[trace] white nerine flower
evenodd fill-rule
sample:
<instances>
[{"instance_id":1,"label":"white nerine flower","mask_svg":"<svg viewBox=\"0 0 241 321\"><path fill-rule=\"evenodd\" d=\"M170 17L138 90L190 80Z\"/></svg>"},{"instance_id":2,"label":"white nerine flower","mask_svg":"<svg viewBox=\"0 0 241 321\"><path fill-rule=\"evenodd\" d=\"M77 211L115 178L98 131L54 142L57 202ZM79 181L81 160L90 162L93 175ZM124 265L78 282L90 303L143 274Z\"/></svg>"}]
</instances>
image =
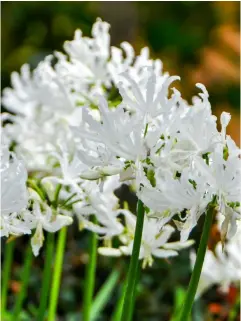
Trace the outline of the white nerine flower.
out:
<instances>
[{"instance_id":1,"label":"white nerine flower","mask_svg":"<svg viewBox=\"0 0 241 321\"><path fill-rule=\"evenodd\" d=\"M79 192L79 188L78 184L82 182L82 180L80 177L81 174L86 167L79 159L76 154L77 153L73 153L73 157L69 151L68 150L66 145L64 144L59 143L60 153L56 152L51 153L51 154L58 162L60 166L60 173L56 172L55 171L55 176L48 176L43 178L42 180L43 184L46 182L51 181L52 183L59 184L66 186L71 186L75 192Z\"/></svg>"},{"instance_id":2,"label":"white nerine flower","mask_svg":"<svg viewBox=\"0 0 241 321\"><path fill-rule=\"evenodd\" d=\"M43 244L44 238L43 230L53 233L59 230L64 226L70 225L74 221L71 217L64 215L59 214L57 209L57 212L55 212L44 202L40 199L36 193L32 192L31 198L33 199L32 212L34 216L34 227L36 227L35 233L31 239L31 244L34 255L37 256L39 253L39 251Z\"/></svg>"},{"instance_id":3,"label":"white nerine flower","mask_svg":"<svg viewBox=\"0 0 241 321\"><path fill-rule=\"evenodd\" d=\"M72 127L73 134L77 140L77 147L79 142L83 144L79 146L79 155L83 162L97 166L107 167L110 165L120 172L125 166L124 160L135 161L138 156L142 154L141 138L142 132L141 124L139 122L135 122L134 118L120 106L113 110L109 110L106 100L101 96L99 106L101 113L101 122L94 120L88 113L87 109L83 110L83 124L79 127ZM118 173L114 170L114 174Z\"/></svg>"},{"instance_id":4,"label":"white nerine flower","mask_svg":"<svg viewBox=\"0 0 241 321\"><path fill-rule=\"evenodd\" d=\"M153 118L158 116L162 113L169 111L173 105L175 105L178 96L174 94L171 100L167 99L168 92L168 88L173 81L181 79L179 77L175 76L167 78L163 83L158 92L157 89L157 83L156 76L152 70L148 69L146 71L147 85L141 90L138 85L128 74L125 73L121 75L130 83L132 92L132 97L128 95L126 91L123 87L121 81L118 85L119 90L123 99L123 104L130 110L142 113L145 115L148 115Z\"/></svg>"},{"instance_id":5,"label":"white nerine flower","mask_svg":"<svg viewBox=\"0 0 241 321\"><path fill-rule=\"evenodd\" d=\"M122 74L125 73L129 75L141 88L146 86L147 81L146 74L146 70L148 67L150 71L152 70L157 77L158 87L159 89L162 85L162 84L169 75L166 73L162 74L162 63L159 59L155 60L150 59L149 47L142 48L140 54L135 57L135 53L133 48L128 42L124 42L120 44L121 49L115 47L111 47L111 56L107 66L109 73L116 87L121 82L123 87L127 92L131 92L131 85L129 81L123 78ZM124 52L125 57L126 58L122 57Z\"/></svg>"},{"instance_id":6,"label":"white nerine flower","mask_svg":"<svg viewBox=\"0 0 241 321\"><path fill-rule=\"evenodd\" d=\"M68 70L69 68L74 67L78 73L78 75L76 71L77 78L72 72L72 77L75 82L79 81L84 82L89 85L96 85L97 89L97 93L103 83L107 86L110 86L110 80L108 79L107 64L108 59L110 54L110 45L109 24L100 20L102 19L97 19L96 23L93 26L92 30L92 34L93 38L83 37L81 30L76 30L74 40L70 41L66 41L64 48L68 54L70 58L70 63L65 63L64 68ZM67 70L64 74L70 78L71 78L71 74L69 74Z\"/></svg>"},{"instance_id":7,"label":"white nerine flower","mask_svg":"<svg viewBox=\"0 0 241 321\"><path fill-rule=\"evenodd\" d=\"M139 259L144 261L142 265L144 269L147 265L151 266L153 262L153 256L159 258L166 258L178 255L178 250L186 248L193 244L192 240L185 242L168 242L168 240L171 236L175 229L169 225L163 226L162 222L157 219L153 218L148 218L148 216L145 216L143 229L141 246L139 255ZM123 235L120 235L120 241L125 244L118 249L114 249L106 247L100 247L98 250L99 253L103 255L118 256L123 255L131 255L132 253L136 221L136 216L126 210L121 211L125 215L126 225L126 229L127 229Z\"/></svg>"},{"instance_id":8,"label":"white nerine flower","mask_svg":"<svg viewBox=\"0 0 241 321\"><path fill-rule=\"evenodd\" d=\"M1 141L1 162L0 166L1 178L1 214L6 215L14 212L18 212L26 207L28 202L28 196L26 184L27 178L27 172L24 166L23 162L17 159L14 153L9 152L8 145Z\"/></svg>"},{"instance_id":9,"label":"white nerine flower","mask_svg":"<svg viewBox=\"0 0 241 321\"><path fill-rule=\"evenodd\" d=\"M200 216L204 213L207 206L211 199L210 195L206 193L206 190L204 178L198 175L198 173L190 168L186 168L182 173L180 178L175 178L170 172L162 173L160 169L156 170L155 180L157 185L154 188L150 183L148 184L147 180L143 175L144 182L143 186L137 194L142 201L155 212L154 216L166 221L171 220L175 214L180 214L180 221L175 221L176 224L181 234L181 241L186 241L191 231L195 226ZM182 216L181 212L186 211L184 219Z\"/></svg>"},{"instance_id":10,"label":"white nerine flower","mask_svg":"<svg viewBox=\"0 0 241 321\"><path fill-rule=\"evenodd\" d=\"M44 61L40 62L36 69L35 69L31 75L30 66L26 64L22 66L20 74L14 72L11 77L13 89L8 88L3 91L3 104L9 111L31 118L36 111L40 108L45 109L45 112L60 113L68 114L73 110L74 106L75 94L70 94L70 92L62 80L51 66L51 62L52 56L48 56Z\"/></svg>"},{"instance_id":11,"label":"white nerine flower","mask_svg":"<svg viewBox=\"0 0 241 321\"><path fill-rule=\"evenodd\" d=\"M114 193L114 192L120 185L118 177L113 176L105 179L101 186L99 186L93 181L87 181L81 186L82 190L82 195L79 195L82 200L74 205L73 209L77 216L80 224L80 228L85 228L92 231L97 233L102 236L106 239L111 239L113 236L121 234L124 228L120 221L119 222L118 215L120 214L120 210L118 210L118 200ZM91 222L89 219L91 215L95 215L97 222L95 223Z\"/></svg>"},{"instance_id":12,"label":"white nerine flower","mask_svg":"<svg viewBox=\"0 0 241 321\"><path fill-rule=\"evenodd\" d=\"M103 97L99 97L99 107L101 119L97 121L90 116L88 107L83 109L83 123L77 127L72 127L73 135L76 142L76 146L79 150L79 156L86 165L107 168L109 164L113 168L113 174L119 173L131 166L134 171L139 162L146 159L149 154L153 154L152 149L158 150L160 143L160 137L164 130L166 135L164 127L166 123L170 124L173 120L167 118L168 105L172 111L177 110L177 101L181 96L175 92L171 99L167 98L168 87L173 79L171 77L164 82L159 92L156 95L155 90L156 77L152 72L149 76L149 70L146 70L146 75L149 80L146 86L146 99L142 94L138 88L137 84L133 85L132 89L136 96L137 102L133 101L127 97L124 90L120 90L123 97L123 102L114 109L109 108L107 102ZM161 116L159 123L154 117ZM133 109L137 111L133 114L128 110Z\"/></svg>"},{"instance_id":13,"label":"white nerine flower","mask_svg":"<svg viewBox=\"0 0 241 321\"><path fill-rule=\"evenodd\" d=\"M217 140L218 133L216 123L216 117L211 114L210 104L208 101L208 94L205 87L198 84L196 85L204 91L199 95L203 98L197 102L192 108L188 108L178 127L178 132L176 136L177 142L174 147L170 152L172 160L175 162L180 162L180 159L184 160L185 158L190 160L194 159L196 155L202 156L203 155L214 150L215 144L215 140Z\"/></svg>"},{"instance_id":14,"label":"white nerine flower","mask_svg":"<svg viewBox=\"0 0 241 321\"><path fill-rule=\"evenodd\" d=\"M222 224L221 232L222 240L223 242L225 239L228 232L228 237L232 237L236 233L237 229L237 225L236 221L241 220L240 207L240 203L241 187L240 183L241 175L240 158L238 157L229 158L225 160L220 152L216 151L210 154L210 165L208 166L204 160L200 158L196 163L206 181L206 185L212 195L217 196L218 210L225 218Z\"/></svg>"},{"instance_id":15,"label":"white nerine flower","mask_svg":"<svg viewBox=\"0 0 241 321\"><path fill-rule=\"evenodd\" d=\"M27 177L27 172L24 166L23 162L17 159L14 153L9 152L9 148L5 136L3 136L1 140L1 162L0 166L1 182L1 223L0 221L1 236L8 236L11 234L17 235L26 234L30 234L31 230L29 227L29 216L26 210L28 203L28 193L26 185Z\"/></svg>"},{"instance_id":16,"label":"white nerine flower","mask_svg":"<svg viewBox=\"0 0 241 321\"><path fill-rule=\"evenodd\" d=\"M241 230L239 224L238 232L236 236L229 240L225 246L225 251L223 251L221 241L216 246L214 253L208 249L206 253L202 271L197 291L196 298L200 297L202 294L214 285L219 285L221 290L224 292L228 291L230 285L233 284L238 286L240 282L241 274L241 258L239 254L241 246L241 241L240 236ZM190 256L192 265L193 266L195 261L196 255L193 251Z\"/></svg>"}]
</instances>

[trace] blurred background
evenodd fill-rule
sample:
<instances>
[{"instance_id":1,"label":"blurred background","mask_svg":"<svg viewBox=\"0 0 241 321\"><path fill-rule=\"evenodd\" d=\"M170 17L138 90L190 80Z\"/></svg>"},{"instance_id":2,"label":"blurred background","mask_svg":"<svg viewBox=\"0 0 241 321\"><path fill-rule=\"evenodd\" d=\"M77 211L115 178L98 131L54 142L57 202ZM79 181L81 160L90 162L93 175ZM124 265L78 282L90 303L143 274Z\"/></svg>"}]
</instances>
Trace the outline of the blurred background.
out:
<instances>
[{"instance_id":1,"label":"blurred background","mask_svg":"<svg viewBox=\"0 0 241 321\"><path fill-rule=\"evenodd\" d=\"M46 55L51 53L55 50L61 50L64 41L72 39L75 29L81 28L85 35L90 35L91 26L98 16L111 24L112 45L117 45L123 41L129 41L138 53L143 46L150 46L152 58L159 58L163 61L164 69L175 75L180 75L182 79L180 86L185 98L189 100L193 94L197 94L194 83L203 82L208 89L214 112L217 116L224 110L232 113L232 119L229 131L239 145L239 117L240 95L239 79L240 75L239 62L240 47L239 22L240 17L239 2L231 1L196 2L194 1L182 2L79 2L2 2L2 88L9 86L10 72L18 70L23 63L28 62L34 67Z\"/></svg>"},{"instance_id":2,"label":"blurred background","mask_svg":"<svg viewBox=\"0 0 241 321\"><path fill-rule=\"evenodd\" d=\"M142 47L146 46L150 48L152 58L159 58L163 61L164 69L173 75L180 75L182 80L179 86L185 98L190 102L192 96L198 92L194 84L198 82L204 83L208 90L214 114L218 116L224 111L230 112L233 116L227 131L240 146L240 3L232 1L198 2L193 1L183 2L47 2L1 2L2 10L2 60L1 87L10 86L10 75L12 71L18 71L23 63L28 62L33 68L48 54L56 50L62 50L63 41L72 39L75 29L80 28L86 36L90 36L91 27L96 18L100 17L111 24L112 45L117 45L123 41L130 41L138 54ZM138 297L134 320L139 321L152 321L169 320L172 313L175 299L187 285L190 275L188 260L188 253L184 251L179 257L169 261L157 260L152 268L144 271L141 277L141 284L138 289ZM59 308L59 320L74 321L81 308L84 271L88 238L88 233L78 233L77 227L73 227L69 230ZM217 288L211 288L195 306L194 321L213 320L225 321L237 294L237 289L231 288L227 295L222 294ZM29 295L25 305L27 313L22 320L29 320L37 303L44 252L34 261L29 288ZM98 257L98 265L96 291L105 280L114 264L120 268L124 276L129 261ZM11 292L9 296L9 307L14 299L14 294L20 290L21 286L19 279L21 272L22 252L26 239L22 237L15 251L15 263L12 275ZM120 291L120 281L105 310L98 320L108 321ZM219 236L214 225L210 247L218 240ZM193 237L198 240L200 233L200 227L193 232Z\"/></svg>"}]
</instances>

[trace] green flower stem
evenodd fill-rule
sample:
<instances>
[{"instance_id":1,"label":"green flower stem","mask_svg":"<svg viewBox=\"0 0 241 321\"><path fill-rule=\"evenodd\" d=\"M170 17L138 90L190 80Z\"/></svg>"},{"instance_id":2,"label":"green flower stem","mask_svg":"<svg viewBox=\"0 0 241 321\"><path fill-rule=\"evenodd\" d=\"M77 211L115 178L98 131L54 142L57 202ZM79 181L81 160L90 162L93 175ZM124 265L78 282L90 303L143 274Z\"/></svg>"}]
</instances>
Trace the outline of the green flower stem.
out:
<instances>
[{"instance_id":1,"label":"green flower stem","mask_svg":"<svg viewBox=\"0 0 241 321\"><path fill-rule=\"evenodd\" d=\"M90 321L91 319L91 311L93 295L94 291L95 281L96 261L97 257L97 246L98 242L96 233L91 232L89 242L89 260L87 264L86 263L85 282L83 298L83 321ZM92 223L96 223L96 218L94 218Z\"/></svg>"},{"instance_id":2,"label":"green flower stem","mask_svg":"<svg viewBox=\"0 0 241 321\"><path fill-rule=\"evenodd\" d=\"M132 316L132 305L134 304L135 300L136 288L137 284L136 280L138 272L139 255L141 243L143 226L144 224L144 212L145 214L144 206L141 200L138 200L137 211L137 218L135 232L133 248L130 263L127 279L127 286L124 299L124 303L123 308L121 321L130 321Z\"/></svg>"},{"instance_id":3,"label":"green flower stem","mask_svg":"<svg viewBox=\"0 0 241 321\"><path fill-rule=\"evenodd\" d=\"M45 199L44 191L40 188L39 187L37 183L33 180L32 179L28 179L27 184L28 182L28 186L35 190L38 193L42 200L46 200Z\"/></svg>"},{"instance_id":4,"label":"green flower stem","mask_svg":"<svg viewBox=\"0 0 241 321\"><path fill-rule=\"evenodd\" d=\"M132 299L131 312L130 316L130 320L132 320L132 317L134 312L135 304L135 300L137 292L137 288L140 278L142 267L142 263L139 259L138 266L135 282L135 291Z\"/></svg>"},{"instance_id":5,"label":"green flower stem","mask_svg":"<svg viewBox=\"0 0 241 321\"><path fill-rule=\"evenodd\" d=\"M72 194L70 197L68 197L61 205L60 203L60 207L64 207L64 206L68 205L68 203L71 199L77 195L77 193Z\"/></svg>"},{"instance_id":6,"label":"green flower stem","mask_svg":"<svg viewBox=\"0 0 241 321\"><path fill-rule=\"evenodd\" d=\"M48 321L55 321L56 319L56 313L59 294L61 277L62 271L63 262L65 246L66 242L67 232L67 228L65 225L59 232L57 243L56 252L53 275L52 284L50 295L49 312L48 317Z\"/></svg>"},{"instance_id":7,"label":"green flower stem","mask_svg":"<svg viewBox=\"0 0 241 321\"><path fill-rule=\"evenodd\" d=\"M111 321L120 321L121 319L122 312L124 303L127 286L127 279L126 279L121 288L120 294L121 292L121 294L116 305L116 307L113 313ZM139 259L138 266L138 271L137 276L135 281L136 283L136 285L134 297L136 296L137 288L138 283L139 281L141 270L141 262ZM136 301L132 300L131 311L131 317L132 315L134 310L135 302Z\"/></svg>"},{"instance_id":8,"label":"green flower stem","mask_svg":"<svg viewBox=\"0 0 241 321\"><path fill-rule=\"evenodd\" d=\"M4 315L6 307L7 301L7 295L9 283L9 281L11 269L12 264L15 241L11 241L5 243L4 257L2 273L1 279L2 279L1 299L1 310L2 315Z\"/></svg>"},{"instance_id":9,"label":"green flower stem","mask_svg":"<svg viewBox=\"0 0 241 321\"><path fill-rule=\"evenodd\" d=\"M30 273L33 257L31 245L29 245L26 250L24 261L23 270L22 269L21 289L16 299L14 308L12 316L12 321L15 321L19 319L20 312L22 311L22 307L27 294L27 289L29 282Z\"/></svg>"},{"instance_id":10,"label":"green flower stem","mask_svg":"<svg viewBox=\"0 0 241 321\"><path fill-rule=\"evenodd\" d=\"M58 207L58 202L60 191L62 187L62 185L60 184L58 184L55 191L54 198L54 199L52 203L53 207L56 208Z\"/></svg>"},{"instance_id":11,"label":"green flower stem","mask_svg":"<svg viewBox=\"0 0 241 321\"><path fill-rule=\"evenodd\" d=\"M192 307L197 289L201 273L204 260L210 232L211 230L212 223L215 210L215 204L210 204L208 210L206 214L205 221L201 238L194 267L189 285L184 304L182 309L181 314L179 321L187 321L191 312Z\"/></svg>"},{"instance_id":12,"label":"green flower stem","mask_svg":"<svg viewBox=\"0 0 241 321\"><path fill-rule=\"evenodd\" d=\"M37 321L43 321L45 317L45 314L47 309L48 297L50 286L51 277L52 271L51 267L52 265L52 259L54 251L54 233L49 233L47 234L46 247L45 258L43 275L42 276L42 286L40 294L40 302L37 314Z\"/></svg>"}]
</instances>

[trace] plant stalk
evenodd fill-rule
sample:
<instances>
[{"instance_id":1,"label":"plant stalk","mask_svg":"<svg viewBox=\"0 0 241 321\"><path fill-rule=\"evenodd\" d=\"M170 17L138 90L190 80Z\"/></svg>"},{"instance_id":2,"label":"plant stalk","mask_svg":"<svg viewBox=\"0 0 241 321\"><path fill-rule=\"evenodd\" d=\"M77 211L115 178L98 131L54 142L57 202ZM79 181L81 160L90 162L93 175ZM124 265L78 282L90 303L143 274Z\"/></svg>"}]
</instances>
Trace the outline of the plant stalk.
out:
<instances>
[{"instance_id":1,"label":"plant stalk","mask_svg":"<svg viewBox=\"0 0 241 321\"><path fill-rule=\"evenodd\" d=\"M96 263L97 255L97 244L98 242L96 233L92 232L91 231L89 242L89 260L87 264L86 263L85 282L83 298L83 321L90 321L91 319L91 311L93 295L94 291L95 281ZM96 218L94 218L92 223L96 223Z\"/></svg>"},{"instance_id":2,"label":"plant stalk","mask_svg":"<svg viewBox=\"0 0 241 321\"><path fill-rule=\"evenodd\" d=\"M47 309L48 297L50 286L51 277L52 271L52 261L54 250L54 233L49 233L47 234L46 245L45 260L44 265L44 269L42 277L42 286L40 294L40 302L37 315L37 321L43 321L45 317L45 314Z\"/></svg>"},{"instance_id":3,"label":"plant stalk","mask_svg":"<svg viewBox=\"0 0 241 321\"><path fill-rule=\"evenodd\" d=\"M48 321L55 321L56 319L56 313L59 295L60 285L62 270L64 254L65 247L67 234L67 228L65 225L59 232L57 243L55 260L54 267L52 283L52 286L50 294L49 312L48 317Z\"/></svg>"},{"instance_id":4,"label":"plant stalk","mask_svg":"<svg viewBox=\"0 0 241 321\"><path fill-rule=\"evenodd\" d=\"M7 303L7 294L9 285L9 281L10 277L11 269L12 264L15 241L5 242L4 256L3 267L2 271L2 275L1 279L2 279L1 299L1 307L2 315L4 315Z\"/></svg>"},{"instance_id":5,"label":"plant stalk","mask_svg":"<svg viewBox=\"0 0 241 321\"><path fill-rule=\"evenodd\" d=\"M136 287L137 285L136 279L138 274L138 270L139 256L140 249L142 237L142 233L144 222L144 212L145 214L144 206L141 200L138 200L137 209L137 218L135 231L133 248L130 263L127 279L127 285L125 293L124 302L121 321L130 321L132 317L133 310L132 308L135 302Z\"/></svg>"},{"instance_id":6,"label":"plant stalk","mask_svg":"<svg viewBox=\"0 0 241 321\"><path fill-rule=\"evenodd\" d=\"M181 314L179 321L187 321L191 312L191 311L195 297L201 273L206 252L209 236L211 230L213 218L215 210L215 204L210 204L208 210L206 214L205 221L201 238L194 267L189 285L184 304L182 309Z\"/></svg>"}]
</instances>

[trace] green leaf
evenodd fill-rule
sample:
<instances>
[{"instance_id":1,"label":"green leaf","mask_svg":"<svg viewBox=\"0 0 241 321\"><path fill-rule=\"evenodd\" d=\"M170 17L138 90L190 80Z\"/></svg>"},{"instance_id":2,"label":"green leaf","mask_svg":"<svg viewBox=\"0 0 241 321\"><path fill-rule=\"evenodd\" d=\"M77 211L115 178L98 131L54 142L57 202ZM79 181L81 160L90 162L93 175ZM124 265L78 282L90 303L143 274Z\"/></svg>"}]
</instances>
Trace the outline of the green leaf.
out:
<instances>
[{"instance_id":1,"label":"green leaf","mask_svg":"<svg viewBox=\"0 0 241 321\"><path fill-rule=\"evenodd\" d=\"M174 303L174 311L172 316L170 320L171 321L177 321L178 319L178 317L179 311L184 302L185 298L185 292L184 288L180 287L178 287L175 292Z\"/></svg>"},{"instance_id":2,"label":"green leaf","mask_svg":"<svg viewBox=\"0 0 241 321\"><path fill-rule=\"evenodd\" d=\"M120 275L120 271L116 270L113 270L97 294L93 302L91 309L91 321L97 320L96 319L99 314L104 308L108 302L110 298L118 280Z\"/></svg>"}]
</instances>

